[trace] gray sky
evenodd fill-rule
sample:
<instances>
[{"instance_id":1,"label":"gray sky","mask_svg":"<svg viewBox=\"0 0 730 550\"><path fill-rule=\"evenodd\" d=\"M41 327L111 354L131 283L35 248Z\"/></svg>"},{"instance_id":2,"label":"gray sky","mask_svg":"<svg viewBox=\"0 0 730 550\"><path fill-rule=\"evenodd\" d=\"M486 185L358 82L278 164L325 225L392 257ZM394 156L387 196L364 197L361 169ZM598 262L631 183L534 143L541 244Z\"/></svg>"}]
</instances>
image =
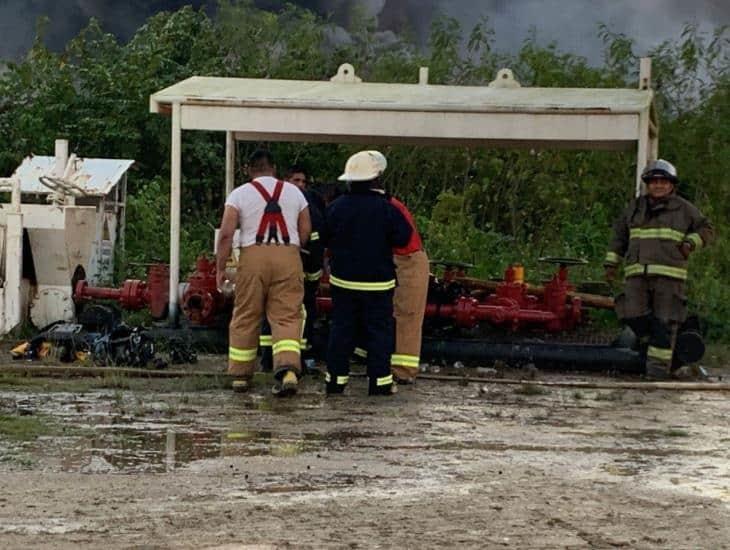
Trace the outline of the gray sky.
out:
<instances>
[{"instance_id":1,"label":"gray sky","mask_svg":"<svg viewBox=\"0 0 730 550\"><path fill-rule=\"evenodd\" d=\"M601 62L602 45L597 35L597 23L603 22L637 40L637 53L642 54L661 41L678 37L684 22L696 22L701 29L710 30L716 26L730 24L730 0L296 0L292 2L313 9L322 14L330 13L336 22L346 26L353 4L361 2L369 13L378 16L381 27L397 31L407 25L424 40L433 16L440 12L457 18L467 31L482 15L487 15L495 29L497 49L513 52L518 49L532 25L536 28L538 39L543 44L556 40L562 50L585 56L595 65ZM152 14L163 9L174 9L186 4L215 6L215 0L0 0L0 58L19 59L31 45L36 20L42 13L52 18L47 33L47 42L53 49L59 49L87 23L89 17L97 17L105 28L125 40ZM283 4L283 0L255 0L260 7L275 9Z\"/></svg>"}]
</instances>

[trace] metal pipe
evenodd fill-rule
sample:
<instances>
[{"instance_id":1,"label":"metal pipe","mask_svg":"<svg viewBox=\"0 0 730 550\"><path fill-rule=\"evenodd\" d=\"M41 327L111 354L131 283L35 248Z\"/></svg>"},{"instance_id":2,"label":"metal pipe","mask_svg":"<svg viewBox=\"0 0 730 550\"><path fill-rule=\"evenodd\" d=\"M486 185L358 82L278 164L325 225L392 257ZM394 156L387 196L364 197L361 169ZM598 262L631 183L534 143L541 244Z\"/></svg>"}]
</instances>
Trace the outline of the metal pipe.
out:
<instances>
[{"instance_id":1,"label":"metal pipe","mask_svg":"<svg viewBox=\"0 0 730 550\"><path fill-rule=\"evenodd\" d=\"M586 370L617 370L622 372L643 373L643 365L639 353L627 348L617 348L609 346L551 343L496 343L477 340L460 339L444 340L424 338L421 354L423 358L470 361L499 361L530 362L542 367L551 367L578 366Z\"/></svg>"},{"instance_id":2,"label":"metal pipe","mask_svg":"<svg viewBox=\"0 0 730 550\"><path fill-rule=\"evenodd\" d=\"M170 212L170 261L169 284L169 303L168 318L171 325L175 326L178 321L179 310L178 301L178 290L180 267L180 231L181 203L181 103L173 103L172 108L171 151L171 189Z\"/></svg>"}]
</instances>

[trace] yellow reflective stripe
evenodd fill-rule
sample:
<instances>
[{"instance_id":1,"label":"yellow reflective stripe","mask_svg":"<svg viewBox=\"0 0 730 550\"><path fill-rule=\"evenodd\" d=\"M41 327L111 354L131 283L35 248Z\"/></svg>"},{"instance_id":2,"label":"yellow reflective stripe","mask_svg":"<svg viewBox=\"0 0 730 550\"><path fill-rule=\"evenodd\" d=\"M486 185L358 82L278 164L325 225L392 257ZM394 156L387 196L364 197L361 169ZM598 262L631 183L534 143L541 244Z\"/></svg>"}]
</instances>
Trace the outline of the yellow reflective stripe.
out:
<instances>
[{"instance_id":1,"label":"yellow reflective stripe","mask_svg":"<svg viewBox=\"0 0 730 550\"><path fill-rule=\"evenodd\" d=\"M344 385L348 383L349 381L349 376L337 376L336 380L336 384L340 385ZM325 382L329 382L333 379L328 371L325 375Z\"/></svg>"},{"instance_id":2,"label":"yellow reflective stripe","mask_svg":"<svg viewBox=\"0 0 730 550\"><path fill-rule=\"evenodd\" d=\"M419 367L420 356L416 356L400 354L392 354L391 357L391 365L399 366L412 367Z\"/></svg>"},{"instance_id":3,"label":"yellow reflective stripe","mask_svg":"<svg viewBox=\"0 0 730 550\"><path fill-rule=\"evenodd\" d=\"M653 347L655 346L649 346L647 352L647 356L653 358L665 361L671 360L673 354L672 349Z\"/></svg>"},{"instance_id":4,"label":"yellow reflective stripe","mask_svg":"<svg viewBox=\"0 0 730 550\"><path fill-rule=\"evenodd\" d=\"M367 358L368 357L368 353L365 349L358 347L357 346L354 350L354 354L358 356L363 358Z\"/></svg>"},{"instance_id":5,"label":"yellow reflective stripe","mask_svg":"<svg viewBox=\"0 0 730 550\"><path fill-rule=\"evenodd\" d=\"M274 355L284 352L293 352L299 354L300 352L300 346L299 341L291 339L286 339L275 342L272 347Z\"/></svg>"},{"instance_id":6,"label":"yellow reflective stripe","mask_svg":"<svg viewBox=\"0 0 730 550\"><path fill-rule=\"evenodd\" d=\"M606 254L605 261L607 263L616 264L620 263L621 258L620 257L617 253L613 252L609 252Z\"/></svg>"},{"instance_id":7,"label":"yellow reflective stripe","mask_svg":"<svg viewBox=\"0 0 730 550\"><path fill-rule=\"evenodd\" d=\"M654 264L642 265L644 264L633 264L625 267L625 274L627 277L646 273L648 275L659 275L677 279L686 280L687 276L687 270L684 268Z\"/></svg>"},{"instance_id":8,"label":"yellow reflective stripe","mask_svg":"<svg viewBox=\"0 0 730 550\"><path fill-rule=\"evenodd\" d=\"M686 237L682 232L669 228L632 228L630 231L630 239L662 239L680 242Z\"/></svg>"},{"instance_id":9,"label":"yellow reflective stripe","mask_svg":"<svg viewBox=\"0 0 730 550\"><path fill-rule=\"evenodd\" d=\"M350 290L373 291L386 291L395 288L396 284L395 279L383 282L362 282L350 281L338 278L334 276L330 275L330 283L334 286Z\"/></svg>"},{"instance_id":10,"label":"yellow reflective stripe","mask_svg":"<svg viewBox=\"0 0 730 550\"><path fill-rule=\"evenodd\" d=\"M392 375L388 375L388 376L377 378L376 381L377 386L381 386L391 384L393 383L393 379Z\"/></svg>"},{"instance_id":11,"label":"yellow reflective stripe","mask_svg":"<svg viewBox=\"0 0 730 550\"><path fill-rule=\"evenodd\" d=\"M310 241L315 241L320 239L320 236L318 232L314 231L310 233Z\"/></svg>"},{"instance_id":12,"label":"yellow reflective stripe","mask_svg":"<svg viewBox=\"0 0 730 550\"><path fill-rule=\"evenodd\" d=\"M694 244L695 248L700 248L702 247L704 243L701 236L697 233L691 233L686 236L686 239Z\"/></svg>"},{"instance_id":13,"label":"yellow reflective stripe","mask_svg":"<svg viewBox=\"0 0 730 550\"><path fill-rule=\"evenodd\" d=\"M229 359L240 362L246 362L254 360L256 358L257 348L243 349L233 347L229 347Z\"/></svg>"},{"instance_id":14,"label":"yellow reflective stripe","mask_svg":"<svg viewBox=\"0 0 730 550\"><path fill-rule=\"evenodd\" d=\"M660 275L683 280L686 280L687 276L687 270L683 268L671 267L673 266L655 265L651 264L647 266L647 275Z\"/></svg>"},{"instance_id":15,"label":"yellow reflective stripe","mask_svg":"<svg viewBox=\"0 0 730 550\"><path fill-rule=\"evenodd\" d=\"M273 340L271 335L261 335L259 338L259 346L265 347L269 347L273 345Z\"/></svg>"},{"instance_id":16,"label":"yellow reflective stripe","mask_svg":"<svg viewBox=\"0 0 730 550\"><path fill-rule=\"evenodd\" d=\"M305 273L305 279L310 282L317 281L322 277L323 272L321 269L315 272L309 272Z\"/></svg>"}]
</instances>

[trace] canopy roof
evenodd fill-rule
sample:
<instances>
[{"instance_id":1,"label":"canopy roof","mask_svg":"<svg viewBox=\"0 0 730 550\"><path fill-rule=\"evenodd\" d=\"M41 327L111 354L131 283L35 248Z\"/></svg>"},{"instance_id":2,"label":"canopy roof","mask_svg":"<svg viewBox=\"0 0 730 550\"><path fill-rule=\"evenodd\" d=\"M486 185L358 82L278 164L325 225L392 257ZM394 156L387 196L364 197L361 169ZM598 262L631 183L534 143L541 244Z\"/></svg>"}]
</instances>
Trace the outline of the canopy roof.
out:
<instances>
[{"instance_id":1,"label":"canopy roof","mask_svg":"<svg viewBox=\"0 0 730 550\"><path fill-rule=\"evenodd\" d=\"M181 104L181 129L233 131L238 139L252 140L357 143L398 143L452 145L476 145L628 150L634 147L639 135L638 115L651 112L653 94L650 89L523 88L503 71L492 86L452 86L421 84L368 83L359 81L350 66L344 64L333 81L317 81L200 77L192 77L151 95L150 103L151 112L169 113L173 104Z\"/></svg>"}]
</instances>

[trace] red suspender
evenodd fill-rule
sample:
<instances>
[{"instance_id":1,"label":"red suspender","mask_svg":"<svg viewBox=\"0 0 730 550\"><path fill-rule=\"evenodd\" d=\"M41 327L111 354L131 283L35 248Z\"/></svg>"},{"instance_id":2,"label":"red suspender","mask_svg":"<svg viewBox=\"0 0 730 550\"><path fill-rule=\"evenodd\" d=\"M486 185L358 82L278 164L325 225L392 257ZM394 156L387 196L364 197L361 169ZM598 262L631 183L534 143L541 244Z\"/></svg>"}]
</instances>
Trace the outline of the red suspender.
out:
<instances>
[{"instance_id":1,"label":"red suspender","mask_svg":"<svg viewBox=\"0 0 730 550\"><path fill-rule=\"evenodd\" d=\"M279 201L283 188L283 181L277 180L273 195L272 197L259 181L254 180L250 182L267 203L256 236L256 243L261 245L264 241L266 229L268 228L268 235L267 244L274 240L278 245L279 241L277 234L277 225L281 232L282 238L285 244L289 244L290 238L282 212L278 201Z\"/></svg>"}]
</instances>

